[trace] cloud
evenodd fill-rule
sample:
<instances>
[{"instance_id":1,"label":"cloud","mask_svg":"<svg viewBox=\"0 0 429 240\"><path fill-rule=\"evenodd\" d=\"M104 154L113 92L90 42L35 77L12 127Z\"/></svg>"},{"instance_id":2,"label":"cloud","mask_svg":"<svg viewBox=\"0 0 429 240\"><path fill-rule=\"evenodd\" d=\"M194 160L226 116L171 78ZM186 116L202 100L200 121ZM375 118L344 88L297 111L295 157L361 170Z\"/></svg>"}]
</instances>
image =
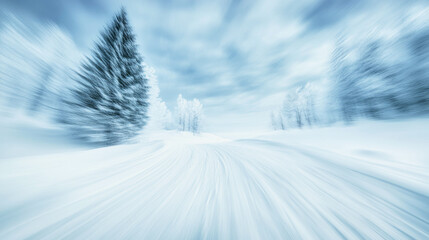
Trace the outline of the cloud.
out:
<instances>
[{"instance_id":1,"label":"cloud","mask_svg":"<svg viewBox=\"0 0 429 240\"><path fill-rule=\"evenodd\" d=\"M321 0L308 10L304 15L304 19L309 22L309 25L311 29L315 30L324 28L329 27L341 21L351 14L362 9L367 1L365 0L355 1L333 0Z\"/></svg>"},{"instance_id":2,"label":"cloud","mask_svg":"<svg viewBox=\"0 0 429 240\"><path fill-rule=\"evenodd\" d=\"M56 23L69 31L84 50L88 51L100 32L122 5L126 7L146 62L156 68L162 96L169 107L173 108L178 94L182 93L187 98L199 98L205 106L205 112L212 116L246 114L251 113L259 118L255 125L268 118L269 110L287 89L309 81L320 81L326 78L331 50L339 31L362 32L370 25L382 24L380 18L372 23L366 20L369 16L382 14L384 18L394 18L403 6L412 6L409 1L394 0L395 9L384 7L388 4L372 0L354 1L332 0L305 0L301 1L283 0L221 0L217 1L201 0L165 0L159 1L143 0L118 1L86 0L73 1L63 0L43 0L35 2L31 0L3 0L0 5L16 12L29 14L37 18L46 19ZM216 126L216 120L211 121Z\"/></svg>"}]
</instances>

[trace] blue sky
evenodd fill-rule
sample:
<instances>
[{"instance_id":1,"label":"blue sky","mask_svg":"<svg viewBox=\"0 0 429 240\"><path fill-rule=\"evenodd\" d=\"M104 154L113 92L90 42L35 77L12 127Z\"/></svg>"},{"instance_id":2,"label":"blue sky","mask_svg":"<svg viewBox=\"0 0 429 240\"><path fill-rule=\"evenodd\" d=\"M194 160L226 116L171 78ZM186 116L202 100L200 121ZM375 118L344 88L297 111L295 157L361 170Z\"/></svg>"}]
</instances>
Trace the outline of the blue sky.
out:
<instances>
[{"instance_id":1,"label":"blue sky","mask_svg":"<svg viewBox=\"0 0 429 240\"><path fill-rule=\"evenodd\" d=\"M375 25L395 24L400 18L401 11L426 5L425 1L416 1L394 0L389 1L361 0L352 1L342 0L261 0L257 1L241 0L236 1L228 0L193 1L183 0L138 1L74 0L1 0L0 7L30 21L52 21L69 33L84 53L88 53L102 30L121 6L125 6L129 14L129 18L137 36L141 51L147 63L156 68L162 97L170 108L174 109L175 100L180 92L186 98L199 98L204 105L207 119L207 128L225 130L243 128L260 129L269 127L269 111L281 103L286 91L306 82L321 82L326 79L329 71L329 59L335 40L339 33L352 32L358 34Z\"/></svg>"}]
</instances>

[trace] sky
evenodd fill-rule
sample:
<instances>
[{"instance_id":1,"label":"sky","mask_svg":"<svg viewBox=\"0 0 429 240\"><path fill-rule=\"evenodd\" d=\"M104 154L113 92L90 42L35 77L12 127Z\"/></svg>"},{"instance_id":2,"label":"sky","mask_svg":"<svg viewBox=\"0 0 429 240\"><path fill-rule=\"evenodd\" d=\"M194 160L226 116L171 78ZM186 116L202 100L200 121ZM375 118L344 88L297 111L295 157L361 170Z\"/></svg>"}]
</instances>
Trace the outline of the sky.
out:
<instances>
[{"instance_id":1,"label":"sky","mask_svg":"<svg viewBox=\"0 0 429 240\"><path fill-rule=\"evenodd\" d=\"M133 0L127 1L105 0L0 0L0 7L27 21L53 22L70 34L83 53L88 54L103 29L122 6L126 8L145 62L156 69L162 98L166 101L168 107L173 111L177 95L182 94L186 99L198 98L204 106L206 129L219 131L268 129L270 125L270 112L281 104L286 92L306 83L325 83L329 76L329 62L333 47L338 36L346 33L357 38L375 29L387 29L400 23L402 16L419 10L428 5L426 1L391 0L387 1L365 0L213 0L157 0Z\"/></svg>"}]
</instances>

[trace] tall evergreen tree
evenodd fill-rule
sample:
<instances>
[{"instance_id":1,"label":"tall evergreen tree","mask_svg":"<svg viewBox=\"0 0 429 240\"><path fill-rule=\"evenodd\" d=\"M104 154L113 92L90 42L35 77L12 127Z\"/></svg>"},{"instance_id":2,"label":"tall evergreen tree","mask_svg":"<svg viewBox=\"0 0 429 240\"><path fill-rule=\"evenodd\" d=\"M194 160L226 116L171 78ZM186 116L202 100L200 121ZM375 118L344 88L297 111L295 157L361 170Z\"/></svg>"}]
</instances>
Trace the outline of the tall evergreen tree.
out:
<instances>
[{"instance_id":1,"label":"tall evergreen tree","mask_svg":"<svg viewBox=\"0 0 429 240\"><path fill-rule=\"evenodd\" d=\"M146 123L148 104L148 82L145 76L141 57L138 51L134 35L128 21L126 12L123 7L120 12L115 16L112 23L101 33L101 37L96 44L91 56L86 58L81 67L81 71L77 73L79 86L73 90L73 100L69 101L72 116L68 121L77 136L92 142L107 144L117 144L136 135Z\"/></svg>"}]
</instances>

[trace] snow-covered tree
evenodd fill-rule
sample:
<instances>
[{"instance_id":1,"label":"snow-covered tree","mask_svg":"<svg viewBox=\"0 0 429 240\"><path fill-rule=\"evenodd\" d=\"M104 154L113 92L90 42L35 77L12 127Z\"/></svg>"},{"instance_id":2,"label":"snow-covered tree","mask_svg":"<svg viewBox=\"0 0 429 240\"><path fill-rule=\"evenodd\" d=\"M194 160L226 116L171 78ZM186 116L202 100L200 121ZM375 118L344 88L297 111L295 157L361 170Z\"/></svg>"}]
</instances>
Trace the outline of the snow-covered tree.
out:
<instances>
[{"instance_id":1,"label":"snow-covered tree","mask_svg":"<svg viewBox=\"0 0 429 240\"><path fill-rule=\"evenodd\" d=\"M148 115L149 119L146 128L149 129L154 130L169 129L173 128L173 122L172 115L170 111L167 107L165 103L159 95L160 89L159 91L158 81L155 72L154 68L144 63L143 65L145 70L145 76L148 80L149 90L149 101L150 105L148 111Z\"/></svg>"},{"instance_id":2,"label":"snow-covered tree","mask_svg":"<svg viewBox=\"0 0 429 240\"><path fill-rule=\"evenodd\" d=\"M316 123L318 119L317 120L315 105L315 92L313 88L313 84L308 83L298 91L298 101L299 106L297 107L301 110L303 120L303 124L306 125L310 126Z\"/></svg>"},{"instance_id":3,"label":"snow-covered tree","mask_svg":"<svg viewBox=\"0 0 429 240\"><path fill-rule=\"evenodd\" d=\"M146 123L148 106L148 81L145 76L141 57L138 51L134 35L123 7L120 12L115 16L112 23L105 29L95 47L91 56L83 63L77 79L79 86L72 90L75 99L68 101L70 118L67 123L77 136L91 142L106 144L116 144L137 135Z\"/></svg>"},{"instance_id":4,"label":"snow-covered tree","mask_svg":"<svg viewBox=\"0 0 429 240\"><path fill-rule=\"evenodd\" d=\"M285 130L285 122L282 114L280 110L274 110L276 111L271 111L271 123L273 130Z\"/></svg>"},{"instance_id":5,"label":"snow-covered tree","mask_svg":"<svg viewBox=\"0 0 429 240\"><path fill-rule=\"evenodd\" d=\"M310 126L316 123L317 121L315 105L315 95L312 84L307 84L292 91L286 94L286 96L280 109L271 113L271 122L274 130L284 130L294 128L301 128L304 126Z\"/></svg>"},{"instance_id":6,"label":"snow-covered tree","mask_svg":"<svg viewBox=\"0 0 429 240\"><path fill-rule=\"evenodd\" d=\"M281 115L283 120L284 120L283 125L286 127L283 129L292 128L301 128L303 124L302 117L302 112L300 108L299 97L299 88L294 91L287 94L283 102L282 108L280 114Z\"/></svg>"},{"instance_id":7,"label":"snow-covered tree","mask_svg":"<svg viewBox=\"0 0 429 240\"><path fill-rule=\"evenodd\" d=\"M203 106L198 99L194 99L191 101L184 99L181 94L178 97L177 101L176 114L176 118L179 130L184 131L189 131L195 133L200 132L202 123L203 110Z\"/></svg>"},{"instance_id":8,"label":"snow-covered tree","mask_svg":"<svg viewBox=\"0 0 429 240\"><path fill-rule=\"evenodd\" d=\"M197 133L200 132L202 122L203 106L198 99L193 99L192 103L191 101L190 112L191 120L189 124L190 125L190 129L193 133Z\"/></svg>"}]
</instances>

